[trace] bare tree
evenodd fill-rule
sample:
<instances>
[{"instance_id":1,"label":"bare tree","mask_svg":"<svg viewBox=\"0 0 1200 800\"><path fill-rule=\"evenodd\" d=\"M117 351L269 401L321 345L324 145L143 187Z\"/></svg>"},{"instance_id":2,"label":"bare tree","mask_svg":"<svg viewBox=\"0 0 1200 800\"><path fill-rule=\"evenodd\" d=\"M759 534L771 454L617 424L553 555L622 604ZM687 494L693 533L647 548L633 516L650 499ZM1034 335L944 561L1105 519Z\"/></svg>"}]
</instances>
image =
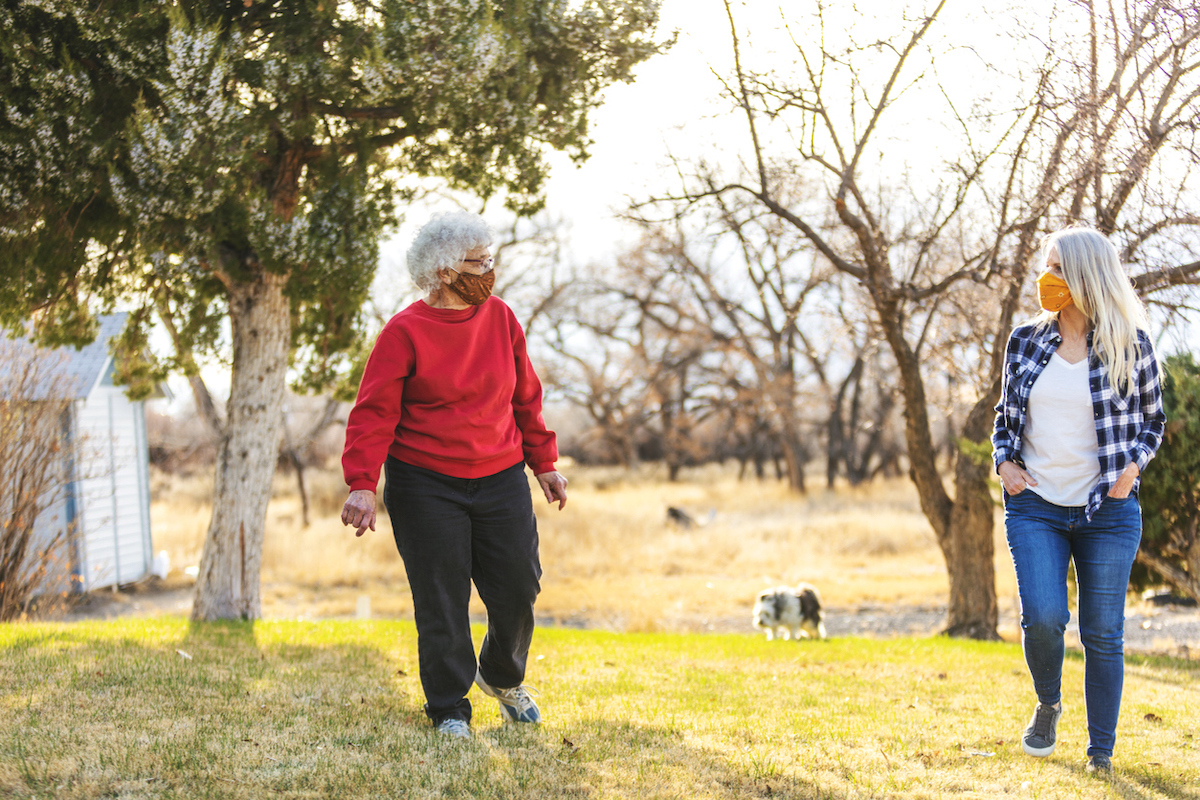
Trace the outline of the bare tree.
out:
<instances>
[{"instance_id":1,"label":"bare tree","mask_svg":"<svg viewBox=\"0 0 1200 800\"><path fill-rule=\"evenodd\" d=\"M938 78L938 67L954 48L931 33L946 3L942 0L906 19L899 8L896 35L857 43L853 30L826 26L826 9L818 3L806 39L792 38L798 74L756 73L750 66L731 3L726 2L735 63L724 91L746 122L748 157L745 173L730 178L706 168L691 170L683 192L652 199L657 205L722 205L730 194L749 197L793 228L838 272L856 281L895 360L904 405L905 433L912 478L946 560L951 585L947 634L996 639L997 609L993 569L991 467L983 458L956 458L953 496L947 491L938 467L928 391L930 333L954 321L949 312L964 305L962 296L987 299L976 317L984 321L958 360L973 363L975 398L959 434L965 442L986 443L1000 386L1003 343L1026 297L1023 287L1041 235L1070 221L1090 221L1125 244L1127 259L1145 269L1135 280L1145 288L1194 282L1200 265L1173 266L1160 260L1171 235L1194 235L1196 218L1179 212L1182 202L1153 188L1155 171L1196 163L1200 10L1160 1L1099 10L1084 2L1048 11L1052 33L1043 44L1029 36L1020 42L1022 54L1037 55L1032 72L1013 75L1025 98L976 96L963 103ZM952 135L939 145L940 163L924 172L895 160L886 172L888 125L902 126L906 110L924 120L936 116ZM1002 65L976 63L981 80L995 96ZM799 196L792 190L794 174L821 189ZM1087 25L1086 35L1073 38L1068 20Z\"/></svg>"},{"instance_id":2,"label":"bare tree","mask_svg":"<svg viewBox=\"0 0 1200 800\"><path fill-rule=\"evenodd\" d=\"M281 460L295 472L301 501L303 528L310 526L310 506L305 477L306 470L312 462L312 447L322 433L339 421L339 414L342 404L335 396L323 397L316 412L307 414L307 424L298 435L293 433L292 419L296 411L290 404L283 405L282 439L280 447Z\"/></svg>"},{"instance_id":3,"label":"bare tree","mask_svg":"<svg viewBox=\"0 0 1200 800\"><path fill-rule=\"evenodd\" d=\"M594 451L598 445L601 459L618 462L627 468L636 467L640 461L639 444L646 426L645 388L639 364L632 359L626 342L616 342L604 335L588 337L584 355L577 351L578 339L569 343L559 332L547 345L559 354L559 360L546 371L542 378L561 396L586 413L593 426L576 446L586 451Z\"/></svg>"},{"instance_id":4,"label":"bare tree","mask_svg":"<svg viewBox=\"0 0 1200 800\"><path fill-rule=\"evenodd\" d=\"M556 392L586 413L594 426L590 438L600 443L607 457L631 468L639 462L641 447L654 438L670 461L678 461L673 445L680 429L689 427L691 386L686 382L688 370L700 353L674 315L655 313L656 278L643 247L620 258L608 278L582 280L549 309L549 327L542 344L556 355L543 376Z\"/></svg>"},{"instance_id":5,"label":"bare tree","mask_svg":"<svg viewBox=\"0 0 1200 800\"><path fill-rule=\"evenodd\" d=\"M806 396L800 317L808 302L829 277L828 270L812 269L812 258L795 235L775 218L730 198L731 202L714 204L711 215L695 221L683 210L667 223L637 217L644 230L643 257L652 263L647 270L646 290L640 297L628 286L614 285L609 288L615 297L637 304L642 315L651 317L677 337L691 335L698 358L705 349L715 358L707 363L707 370L720 378L708 378L709 384L739 389L751 386L760 398L754 406L763 416L785 462L788 485L801 492L805 487L805 465L813 453L802 427Z\"/></svg>"}]
</instances>

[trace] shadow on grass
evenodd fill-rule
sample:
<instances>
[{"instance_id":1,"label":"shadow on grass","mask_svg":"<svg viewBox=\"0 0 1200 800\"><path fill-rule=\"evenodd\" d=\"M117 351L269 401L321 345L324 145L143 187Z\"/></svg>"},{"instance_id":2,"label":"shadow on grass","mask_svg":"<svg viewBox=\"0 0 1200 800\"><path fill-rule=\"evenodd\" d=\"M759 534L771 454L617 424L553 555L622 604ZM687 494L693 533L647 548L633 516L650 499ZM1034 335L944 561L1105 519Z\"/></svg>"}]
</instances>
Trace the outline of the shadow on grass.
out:
<instances>
[{"instance_id":1,"label":"shadow on grass","mask_svg":"<svg viewBox=\"0 0 1200 800\"><path fill-rule=\"evenodd\" d=\"M1200 788L1185 782L1160 775L1138 774L1137 767L1123 769L1118 759L1115 763L1115 774L1111 781L1111 787L1114 794L1126 800L1150 800L1163 796L1181 800L1200 800ZM1069 769L1078 774L1080 786L1086 786L1091 783L1102 785L1106 780L1087 773L1085 763L1081 762Z\"/></svg>"},{"instance_id":2,"label":"shadow on grass","mask_svg":"<svg viewBox=\"0 0 1200 800\"><path fill-rule=\"evenodd\" d=\"M397 675L394 656L369 643L280 635L264 637L253 622L186 623L172 620L142 623L131 633L88 624L10 629L0 655L0 765L19 764L18 771L0 767L0 796L160 796L164 790L184 796L262 797L262 791L327 794L322 789L334 774L361 760L360 753L385 748L396 726L417 726L409 689Z\"/></svg>"},{"instance_id":3,"label":"shadow on grass","mask_svg":"<svg viewBox=\"0 0 1200 800\"><path fill-rule=\"evenodd\" d=\"M656 719L631 723L601 711L611 691L641 698L641 683L610 675L612 683L590 684L596 707L558 703L571 711L557 718L551 701L545 726L502 725L490 699L476 704L475 736L466 742L437 734L424 716L416 666L416 637L410 623L194 623L166 620L116 626L79 625L0 630L0 708L0 796L257 798L269 795L324 797L570 798L599 796L677 798L908 796L921 796L923 779L948 793L972 779L960 753L909 753L899 774L860 747L858 757L842 757L859 733L834 740L762 739L754 710L716 722L741 733L705 738L704 725L676 724L654 706L633 711ZM1164 796L1200 800L1198 790L1160 769L1122 772L1119 762L1115 793L1131 800ZM583 658L570 640L553 643L551 661ZM704 653L729 645L729 658L740 658L742 641L705 639ZM662 652L663 641L649 640L668 664L697 657ZM1079 767L1078 784L1086 789L1096 782ZM1189 663L1154 661L1152 667L1189 668ZM852 667L871 653L842 659ZM650 697L661 706L670 692Z\"/></svg>"},{"instance_id":4,"label":"shadow on grass","mask_svg":"<svg viewBox=\"0 0 1200 800\"><path fill-rule=\"evenodd\" d=\"M422 698L415 674L415 637L407 627L388 627L359 637L353 627L297 629L250 622L182 623L151 623L133 633L83 625L19 631L0 654L0 762L16 768L0 768L0 796L147 797L157 796L256 798L263 796L541 798L627 796L644 788L652 797L839 797L787 774L789 765L736 752L730 756L688 744L684 730L594 718L541 726L499 725L492 709L479 709L475 737L465 742L437 734L421 711Z\"/></svg>"},{"instance_id":5,"label":"shadow on grass","mask_svg":"<svg viewBox=\"0 0 1200 800\"><path fill-rule=\"evenodd\" d=\"M471 740L455 740L432 732L397 743L389 754L404 761L387 788L411 796L494 798L578 798L603 797L712 798L828 798L834 800L850 796L784 773L786 766L766 758L737 765L719 753L685 743L681 732L668 728L594 719L571 722L569 733L556 726L505 725L477 728Z\"/></svg>"}]
</instances>

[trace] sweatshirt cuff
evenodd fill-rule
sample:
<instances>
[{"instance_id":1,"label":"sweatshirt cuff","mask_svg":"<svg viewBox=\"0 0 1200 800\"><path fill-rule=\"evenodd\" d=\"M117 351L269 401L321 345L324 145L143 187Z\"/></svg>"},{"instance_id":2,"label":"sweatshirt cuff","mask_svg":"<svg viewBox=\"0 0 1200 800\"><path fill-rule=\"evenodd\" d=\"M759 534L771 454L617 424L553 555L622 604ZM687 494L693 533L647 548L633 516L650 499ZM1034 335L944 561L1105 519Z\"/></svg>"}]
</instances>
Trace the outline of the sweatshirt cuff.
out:
<instances>
[{"instance_id":1,"label":"sweatshirt cuff","mask_svg":"<svg viewBox=\"0 0 1200 800\"><path fill-rule=\"evenodd\" d=\"M547 462L538 462L529 464L530 468L535 476L545 473L555 471L555 462L551 461Z\"/></svg>"},{"instance_id":2,"label":"sweatshirt cuff","mask_svg":"<svg viewBox=\"0 0 1200 800\"><path fill-rule=\"evenodd\" d=\"M349 484L350 492L365 490L376 494L377 488L377 482L373 482L368 479L360 479Z\"/></svg>"}]
</instances>

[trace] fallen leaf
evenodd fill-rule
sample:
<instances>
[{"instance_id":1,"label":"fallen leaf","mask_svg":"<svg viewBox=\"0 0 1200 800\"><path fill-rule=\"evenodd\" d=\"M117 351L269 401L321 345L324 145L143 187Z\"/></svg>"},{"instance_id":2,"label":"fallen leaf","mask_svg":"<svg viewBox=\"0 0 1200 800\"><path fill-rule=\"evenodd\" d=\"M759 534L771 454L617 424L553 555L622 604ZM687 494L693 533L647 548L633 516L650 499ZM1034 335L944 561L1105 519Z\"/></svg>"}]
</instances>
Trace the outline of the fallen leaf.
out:
<instances>
[{"instance_id":1,"label":"fallen leaf","mask_svg":"<svg viewBox=\"0 0 1200 800\"><path fill-rule=\"evenodd\" d=\"M959 749L969 755L984 757L994 757L996 753L992 752L979 750L972 748L967 748L960 744Z\"/></svg>"},{"instance_id":2,"label":"fallen leaf","mask_svg":"<svg viewBox=\"0 0 1200 800\"><path fill-rule=\"evenodd\" d=\"M1148 713L1144 715L1144 719L1149 722L1156 723L1162 722L1162 719L1154 713Z\"/></svg>"}]
</instances>

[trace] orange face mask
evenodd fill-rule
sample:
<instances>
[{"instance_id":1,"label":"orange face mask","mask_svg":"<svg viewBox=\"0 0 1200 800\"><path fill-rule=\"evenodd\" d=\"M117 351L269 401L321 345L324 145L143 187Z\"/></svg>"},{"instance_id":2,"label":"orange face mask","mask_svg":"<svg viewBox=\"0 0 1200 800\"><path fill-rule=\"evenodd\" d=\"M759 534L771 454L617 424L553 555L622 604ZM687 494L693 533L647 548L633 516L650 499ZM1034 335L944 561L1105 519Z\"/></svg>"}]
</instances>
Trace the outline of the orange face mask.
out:
<instances>
[{"instance_id":1,"label":"orange face mask","mask_svg":"<svg viewBox=\"0 0 1200 800\"><path fill-rule=\"evenodd\" d=\"M1051 312L1057 312L1073 302L1070 291L1067 284L1063 278L1053 275L1048 271L1038 277L1037 281L1040 307Z\"/></svg>"}]
</instances>

